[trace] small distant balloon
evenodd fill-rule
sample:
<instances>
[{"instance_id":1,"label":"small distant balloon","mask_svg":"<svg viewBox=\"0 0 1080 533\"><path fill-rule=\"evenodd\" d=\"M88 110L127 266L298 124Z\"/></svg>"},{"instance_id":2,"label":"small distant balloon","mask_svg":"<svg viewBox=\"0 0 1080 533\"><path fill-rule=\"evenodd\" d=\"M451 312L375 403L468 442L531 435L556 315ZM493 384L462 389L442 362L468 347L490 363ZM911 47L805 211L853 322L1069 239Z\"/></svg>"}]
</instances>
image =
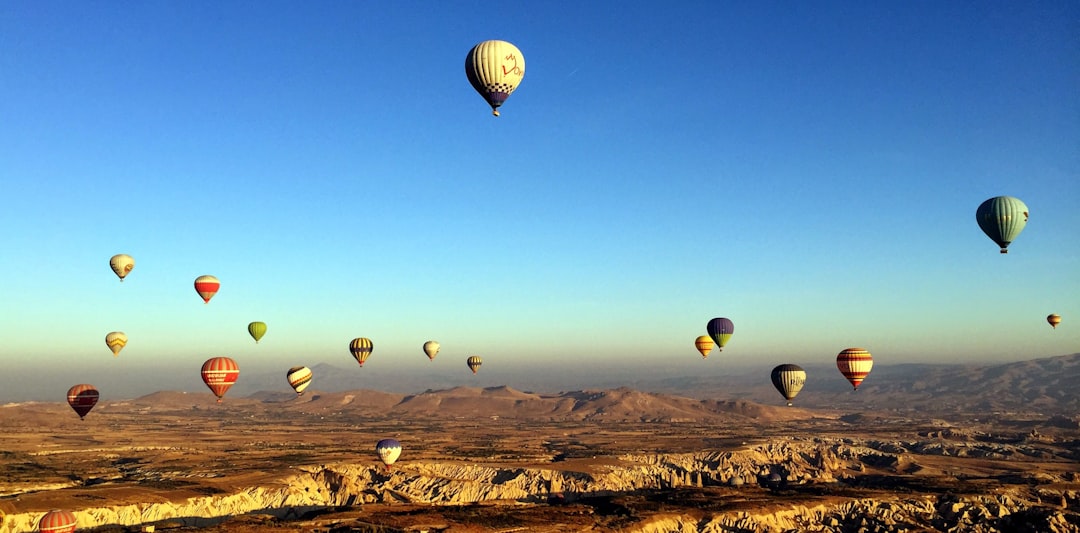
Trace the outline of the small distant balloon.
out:
<instances>
[{"instance_id":1,"label":"small distant balloon","mask_svg":"<svg viewBox=\"0 0 1080 533\"><path fill-rule=\"evenodd\" d=\"M440 348L440 344L435 341L426 341L423 346L423 350L429 359L429 360L433 360L439 352Z\"/></svg>"},{"instance_id":2,"label":"small distant balloon","mask_svg":"<svg viewBox=\"0 0 1080 533\"><path fill-rule=\"evenodd\" d=\"M267 325L263 322L256 321L249 323L248 327L248 331L251 337L258 343L265 334L267 330Z\"/></svg>"},{"instance_id":3,"label":"small distant balloon","mask_svg":"<svg viewBox=\"0 0 1080 533\"><path fill-rule=\"evenodd\" d=\"M1029 214L1027 206L1018 198L1007 196L998 196L984 201L977 209L976 216L978 224L982 231L1000 247L1000 253L1004 254L1008 253L1007 247L1017 238L1024 228L1028 220Z\"/></svg>"},{"instance_id":4,"label":"small distant balloon","mask_svg":"<svg viewBox=\"0 0 1080 533\"><path fill-rule=\"evenodd\" d=\"M238 380L239 370L237 363L233 359L226 357L214 357L204 362L201 371L201 376L204 382L217 398L217 403L222 403L222 398L230 387Z\"/></svg>"},{"instance_id":5,"label":"small distant balloon","mask_svg":"<svg viewBox=\"0 0 1080 533\"><path fill-rule=\"evenodd\" d=\"M695 343L696 348L701 354L703 358L706 358L715 345L713 340L707 335L703 335L696 338Z\"/></svg>"},{"instance_id":6,"label":"small distant balloon","mask_svg":"<svg viewBox=\"0 0 1080 533\"><path fill-rule=\"evenodd\" d=\"M72 512L65 510L53 509L43 515L38 522L38 530L42 533L72 533L76 531L77 523L77 518Z\"/></svg>"},{"instance_id":7,"label":"small distant balloon","mask_svg":"<svg viewBox=\"0 0 1080 533\"><path fill-rule=\"evenodd\" d=\"M373 351L373 344L371 340L367 338L355 338L350 344L350 352L359 364L362 367Z\"/></svg>"},{"instance_id":8,"label":"small distant balloon","mask_svg":"<svg viewBox=\"0 0 1080 533\"><path fill-rule=\"evenodd\" d=\"M862 348L846 348L837 355L836 362L838 369L842 374L853 386L856 391L873 367L873 360L872 355L866 350Z\"/></svg>"},{"instance_id":9,"label":"small distant balloon","mask_svg":"<svg viewBox=\"0 0 1080 533\"><path fill-rule=\"evenodd\" d=\"M478 369L482 364L482 359L478 356L474 356L467 357L467 365L470 370L476 375Z\"/></svg>"},{"instance_id":10,"label":"small distant balloon","mask_svg":"<svg viewBox=\"0 0 1080 533\"><path fill-rule=\"evenodd\" d=\"M106 344L112 352L115 358L117 357L121 350L126 346L128 339L125 333L116 331L107 334L105 340Z\"/></svg>"},{"instance_id":11,"label":"small distant balloon","mask_svg":"<svg viewBox=\"0 0 1080 533\"><path fill-rule=\"evenodd\" d=\"M118 254L111 257L110 262L110 267L119 278L122 283L125 277L131 272L135 265L134 259L130 256L126 254Z\"/></svg>"},{"instance_id":12,"label":"small distant balloon","mask_svg":"<svg viewBox=\"0 0 1080 533\"><path fill-rule=\"evenodd\" d=\"M402 450L401 445L396 439L381 439L376 445L376 453L389 471L392 465L396 462Z\"/></svg>"},{"instance_id":13,"label":"small distant balloon","mask_svg":"<svg viewBox=\"0 0 1080 533\"><path fill-rule=\"evenodd\" d=\"M499 108L509 97L521 82L525 73L525 60L520 50L509 42L498 40L487 40L476 45L468 52L465 63L465 72L472 87L482 96L492 109L494 116L499 116Z\"/></svg>"},{"instance_id":14,"label":"small distant balloon","mask_svg":"<svg viewBox=\"0 0 1080 533\"><path fill-rule=\"evenodd\" d=\"M707 324L707 333L715 343L718 351L722 351L723 348L727 343L733 334L734 329L733 322L727 318L720 317L710 320Z\"/></svg>"},{"instance_id":15,"label":"small distant balloon","mask_svg":"<svg viewBox=\"0 0 1080 533\"><path fill-rule=\"evenodd\" d=\"M788 406L792 405L791 401L801 390L805 383L806 377L806 373L802 368L797 365L791 364L783 364L774 368L771 373L771 380L774 386L782 395L787 401Z\"/></svg>"},{"instance_id":16,"label":"small distant balloon","mask_svg":"<svg viewBox=\"0 0 1080 533\"><path fill-rule=\"evenodd\" d=\"M312 378L312 371L305 366L296 366L289 369L287 373L287 380L298 396L301 396L310 383Z\"/></svg>"},{"instance_id":17,"label":"small distant balloon","mask_svg":"<svg viewBox=\"0 0 1080 533\"><path fill-rule=\"evenodd\" d=\"M195 290L207 305L210 300L218 291L220 287L220 282L216 277L209 275L202 275L197 278L194 283Z\"/></svg>"},{"instance_id":18,"label":"small distant balloon","mask_svg":"<svg viewBox=\"0 0 1080 533\"><path fill-rule=\"evenodd\" d=\"M1046 319L1047 321L1052 327L1054 330L1062 321L1061 315L1056 314L1049 314Z\"/></svg>"},{"instance_id":19,"label":"small distant balloon","mask_svg":"<svg viewBox=\"0 0 1080 533\"><path fill-rule=\"evenodd\" d=\"M99 392L93 385L85 384L78 384L69 389L67 395L67 400L69 405L79 416L81 420L89 413L99 400Z\"/></svg>"}]
</instances>

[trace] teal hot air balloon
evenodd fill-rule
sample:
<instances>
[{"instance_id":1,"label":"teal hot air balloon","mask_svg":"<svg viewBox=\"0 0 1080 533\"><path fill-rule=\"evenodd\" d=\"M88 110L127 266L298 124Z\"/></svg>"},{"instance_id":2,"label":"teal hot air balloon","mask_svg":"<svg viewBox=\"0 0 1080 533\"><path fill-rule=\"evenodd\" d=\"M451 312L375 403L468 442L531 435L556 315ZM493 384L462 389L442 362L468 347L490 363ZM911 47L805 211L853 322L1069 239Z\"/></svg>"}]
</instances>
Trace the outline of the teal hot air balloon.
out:
<instances>
[{"instance_id":1,"label":"teal hot air balloon","mask_svg":"<svg viewBox=\"0 0 1080 533\"><path fill-rule=\"evenodd\" d=\"M1007 248L1012 241L1018 236L1025 227L1029 214L1027 206L1018 198L1007 196L998 196L985 201L977 208L976 217L979 226L988 237L999 245L1001 254L1008 253Z\"/></svg>"}]
</instances>

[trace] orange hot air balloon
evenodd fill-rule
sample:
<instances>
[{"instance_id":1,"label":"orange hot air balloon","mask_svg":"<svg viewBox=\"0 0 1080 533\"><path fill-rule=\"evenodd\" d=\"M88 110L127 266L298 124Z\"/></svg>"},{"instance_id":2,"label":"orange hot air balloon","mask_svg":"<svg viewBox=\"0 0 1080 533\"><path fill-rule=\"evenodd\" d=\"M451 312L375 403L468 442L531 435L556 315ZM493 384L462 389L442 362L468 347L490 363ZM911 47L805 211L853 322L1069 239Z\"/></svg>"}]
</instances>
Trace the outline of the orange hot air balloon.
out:
<instances>
[{"instance_id":1,"label":"orange hot air balloon","mask_svg":"<svg viewBox=\"0 0 1080 533\"><path fill-rule=\"evenodd\" d=\"M220 282L216 277L209 275L202 275L197 278L194 283L195 290L207 305L210 300L218 291L220 287Z\"/></svg>"},{"instance_id":2,"label":"orange hot air balloon","mask_svg":"<svg viewBox=\"0 0 1080 533\"><path fill-rule=\"evenodd\" d=\"M99 392L94 386L87 384L78 384L70 388L67 394L67 400L72 409L83 419L96 404L99 399Z\"/></svg>"},{"instance_id":3,"label":"orange hot air balloon","mask_svg":"<svg viewBox=\"0 0 1080 533\"><path fill-rule=\"evenodd\" d=\"M221 403L223 397L227 391L237 380L239 373L239 369L237 364L233 359L226 357L217 357L207 360L203 365L201 371L201 375L204 382L217 397L217 403Z\"/></svg>"},{"instance_id":4,"label":"orange hot air balloon","mask_svg":"<svg viewBox=\"0 0 1080 533\"><path fill-rule=\"evenodd\" d=\"M1053 329L1056 329L1056 326L1060 324L1062 320L1061 316L1057 314L1051 314L1046 317L1047 322L1051 325Z\"/></svg>"},{"instance_id":5,"label":"orange hot air balloon","mask_svg":"<svg viewBox=\"0 0 1080 533\"><path fill-rule=\"evenodd\" d=\"M836 362L838 368L844 376L853 386L855 391L872 369L873 363L872 355L866 350L862 348L846 348L837 355Z\"/></svg>"},{"instance_id":6,"label":"orange hot air balloon","mask_svg":"<svg viewBox=\"0 0 1080 533\"><path fill-rule=\"evenodd\" d=\"M696 348L701 354L703 358L706 358L715 345L714 341L707 335L703 335L696 338L695 343Z\"/></svg>"},{"instance_id":7,"label":"orange hot air balloon","mask_svg":"<svg viewBox=\"0 0 1080 533\"><path fill-rule=\"evenodd\" d=\"M38 530L42 533L71 533L75 532L77 525L77 519L73 513L69 511L57 509L53 509L42 516L38 523Z\"/></svg>"}]
</instances>

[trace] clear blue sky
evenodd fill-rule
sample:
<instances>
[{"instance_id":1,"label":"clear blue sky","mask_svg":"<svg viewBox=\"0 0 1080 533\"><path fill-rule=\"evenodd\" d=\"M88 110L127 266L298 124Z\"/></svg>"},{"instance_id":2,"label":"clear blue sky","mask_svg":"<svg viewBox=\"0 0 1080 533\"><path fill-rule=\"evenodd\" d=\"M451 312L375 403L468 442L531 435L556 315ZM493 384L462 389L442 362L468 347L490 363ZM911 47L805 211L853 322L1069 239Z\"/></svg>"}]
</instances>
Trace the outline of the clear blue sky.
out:
<instances>
[{"instance_id":1,"label":"clear blue sky","mask_svg":"<svg viewBox=\"0 0 1080 533\"><path fill-rule=\"evenodd\" d=\"M845 346L866 346L879 362L997 362L1080 352L1080 5L1075 2L685 2L659 9L657 2L15 2L0 2L0 180L6 200L3 209L2 388L22 390L29 371L50 366L88 378L176 367L185 380L174 388L200 389L197 368L209 356L232 355L245 368L266 370L327 362L349 368L348 341L363 335L376 343L369 365L395 365L405 372L428 362L419 348L428 338L441 341L446 372L465 372L465 355L482 354L488 368L535 370L541 364L639 365L701 371L693 342L710 318L726 315L737 325L731 344L704 365L829 361ZM496 119L464 77L464 57L472 45L487 38L512 41L526 57L526 77ZM1020 197L1032 211L1027 229L1003 256L973 218L980 201L999 194ZM110 271L107 259L117 252L133 255L138 265L122 285ZM223 289L206 306L191 284L202 273L220 277ZM127 332L130 344L115 360L103 342L113 329ZM269 323L266 339L256 347L244 329L252 319ZM1065 317L1055 332L1043 320L1052 311ZM41 386L67 391L68 381Z\"/></svg>"}]
</instances>

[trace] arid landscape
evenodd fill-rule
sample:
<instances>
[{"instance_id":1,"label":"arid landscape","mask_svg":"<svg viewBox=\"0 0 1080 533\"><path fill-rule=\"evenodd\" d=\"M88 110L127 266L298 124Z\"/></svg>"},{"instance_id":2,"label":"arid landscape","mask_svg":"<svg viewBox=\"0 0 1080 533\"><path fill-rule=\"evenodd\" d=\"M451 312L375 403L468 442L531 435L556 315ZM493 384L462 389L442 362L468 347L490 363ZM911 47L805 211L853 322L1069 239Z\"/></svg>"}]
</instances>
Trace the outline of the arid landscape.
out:
<instances>
[{"instance_id":1,"label":"arid landscape","mask_svg":"<svg viewBox=\"0 0 1080 533\"><path fill-rule=\"evenodd\" d=\"M83 422L64 403L12 403L2 407L1 533L34 531L39 517L53 507L75 511L81 531L333 532L608 531L677 532L792 531L868 532L901 531L1077 531L1080 527L1080 354L993 366L957 366L926 373L926 368L881 366L859 392L806 391L788 408L765 386L684 381L600 390L536 393L504 387L458 388L403 394L363 390L336 392L309 390L301 397L279 390L216 401L209 393L160 392L125 401L101 401ZM373 454L376 440L396 438L405 450L388 471Z\"/></svg>"}]
</instances>

